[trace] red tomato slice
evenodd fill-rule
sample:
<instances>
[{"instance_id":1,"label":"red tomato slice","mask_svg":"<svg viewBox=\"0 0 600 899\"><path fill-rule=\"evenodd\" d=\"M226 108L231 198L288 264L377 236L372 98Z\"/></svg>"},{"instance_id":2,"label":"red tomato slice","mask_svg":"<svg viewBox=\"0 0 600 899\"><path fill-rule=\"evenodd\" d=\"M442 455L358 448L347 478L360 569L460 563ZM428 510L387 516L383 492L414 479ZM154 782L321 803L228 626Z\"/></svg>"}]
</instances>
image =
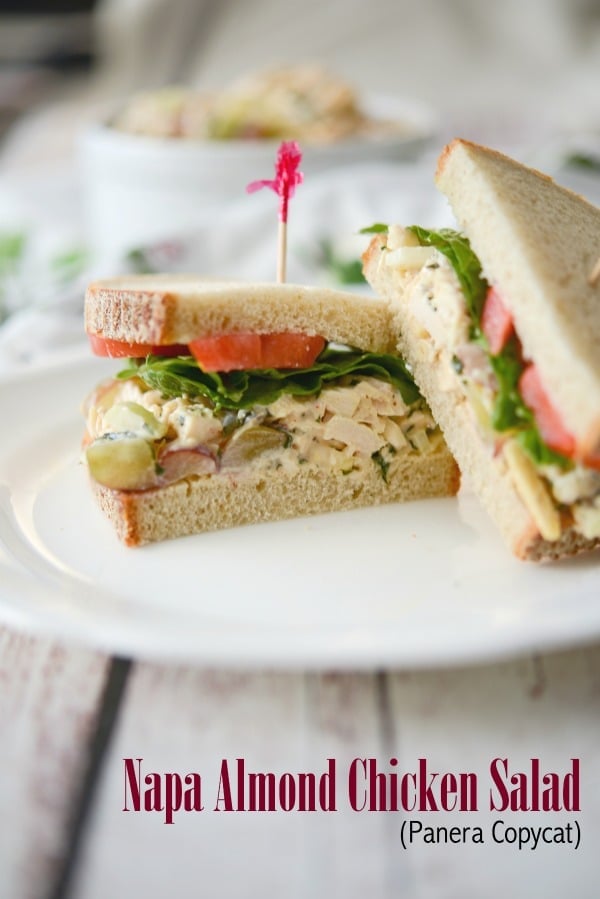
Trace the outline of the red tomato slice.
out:
<instances>
[{"instance_id":1,"label":"red tomato slice","mask_svg":"<svg viewBox=\"0 0 600 899\"><path fill-rule=\"evenodd\" d=\"M161 346L157 345L134 343L101 337L97 335L88 335L92 350L95 355L116 358L128 357L133 358L142 358L150 354L168 356L189 355L189 351L186 345L176 344Z\"/></svg>"},{"instance_id":2,"label":"red tomato slice","mask_svg":"<svg viewBox=\"0 0 600 899\"><path fill-rule=\"evenodd\" d=\"M235 333L195 340L190 343L190 350L205 371L217 371L226 372L235 370L269 368L287 369L308 367L313 364L325 344L324 338L317 336L309 336L299 333L285 332L262 335L250 333Z\"/></svg>"},{"instance_id":3,"label":"red tomato slice","mask_svg":"<svg viewBox=\"0 0 600 899\"><path fill-rule=\"evenodd\" d=\"M524 371L519 380L519 389L522 397L527 406L532 410L537 426L544 441L550 448L570 458L574 456L576 447L575 440L565 427L558 412L551 402L542 385L536 365L530 364Z\"/></svg>"},{"instance_id":4,"label":"red tomato slice","mask_svg":"<svg viewBox=\"0 0 600 899\"><path fill-rule=\"evenodd\" d=\"M310 367L314 362L325 346L325 339L319 336L308 336L302 333L270 333L261 337L262 353L262 368L274 368L289 369Z\"/></svg>"},{"instance_id":5,"label":"red tomato slice","mask_svg":"<svg viewBox=\"0 0 600 899\"><path fill-rule=\"evenodd\" d=\"M511 314L506 308L499 294L494 288L490 287L487 292L481 316L481 328L488 341L491 354L496 356L504 347L514 331L514 324Z\"/></svg>"},{"instance_id":6,"label":"red tomato slice","mask_svg":"<svg viewBox=\"0 0 600 899\"><path fill-rule=\"evenodd\" d=\"M584 466L600 471L600 450L596 450L596 451L584 457L582 461Z\"/></svg>"},{"instance_id":7,"label":"red tomato slice","mask_svg":"<svg viewBox=\"0 0 600 899\"><path fill-rule=\"evenodd\" d=\"M191 352L204 371L220 371L225 372L236 370L257 368L261 367L261 335L250 333L234 333L216 337L202 338L192 341L189 346Z\"/></svg>"},{"instance_id":8,"label":"red tomato slice","mask_svg":"<svg viewBox=\"0 0 600 899\"><path fill-rule=\"evenodd\" d=\"M92 350L95 355L113 358L132 357L142 357L148 355L152 350L151 345L145 344L137 344L105 338L90 334L88 336Z\"/></svg>"}]
</instances>

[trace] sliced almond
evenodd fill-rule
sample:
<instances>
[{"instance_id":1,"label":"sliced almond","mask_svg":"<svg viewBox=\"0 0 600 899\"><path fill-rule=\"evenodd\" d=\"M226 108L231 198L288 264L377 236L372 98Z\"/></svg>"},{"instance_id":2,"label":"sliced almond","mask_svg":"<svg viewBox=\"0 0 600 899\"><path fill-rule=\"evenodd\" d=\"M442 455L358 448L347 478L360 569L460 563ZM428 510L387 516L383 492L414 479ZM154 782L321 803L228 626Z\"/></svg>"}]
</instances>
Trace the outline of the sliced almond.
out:
<instances>
[{"instance_id":1,"label":"sliced almond","mask_svg":"<svg viewBox=\"0 0 600 899\"><path fill-rule=\"evenodd\" d=\"M517 492L533 518L543 538L549 541L557 541L561 535L561 525L559 513L555 506L544 482L537 472L533 463L521 447L514 439L504 445L503 454L514 482Z\"/></svg>"},{"instance_id":2,"label":"sliced almond","mask_svg":"<svg viewBox=\"0 0 600 899\"><path fill-rule=\"evenodd\" d=\"M396 249L388 251L385 255L385 262L386 266L399 269L417 270L423 267L435 253L435 248L431 247L415 246L401 246Z\"/></svg>"},{"instance_id":3,"label":"sliced almond","mask_svg":"<svg viewBox=\"0 0 600 899\"><path fill-rule=\"evenodd\" d=\"M420 246L417 236L406 228L398 225L391 225L388 230L387 243L388 250L394 250L403 247L415 247Z\"/></svg>"}]
</instances>

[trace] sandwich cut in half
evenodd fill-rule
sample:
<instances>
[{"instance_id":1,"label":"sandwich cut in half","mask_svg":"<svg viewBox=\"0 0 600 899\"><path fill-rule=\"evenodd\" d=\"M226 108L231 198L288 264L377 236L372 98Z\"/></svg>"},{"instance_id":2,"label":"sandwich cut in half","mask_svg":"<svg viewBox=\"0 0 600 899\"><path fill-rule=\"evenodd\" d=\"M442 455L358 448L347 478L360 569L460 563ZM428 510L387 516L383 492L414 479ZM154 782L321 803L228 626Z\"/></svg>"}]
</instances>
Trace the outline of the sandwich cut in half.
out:
<instances>
[{"instance_id":1,"label":"sandwich cut in half","mask_svg":"<svg viewBox=\"0 0 600 899\"><path fill-rule=\"evenodd\" d=\"M432 231L418 226L380 226L363 258L365 275L378 294L389 299L399 335L398 350L404 355L462 470L517 557L536 560L557 558L600 546L600 210L547 177L495 151L458 139L442 151L436 174L436 184L447 195L461 230Z\"/></svg>"},{"instance_id":2,"label":"sandwich cut in half","mask_svg":"<svg viewBox=\"0 0 600 899\"><path fill-rule=\"evenodd\" d=\"M124 542L130 546L219 528L395 501L454 494L458 487L458 469L427 406L395 349L388 304L384 301L326 289L285 284L251 284L204 281L194 276L138 276L94 283L86 290L85 327L96 354L123 358L114 378L101 384L86 401L85 457L97 499Z\"/></svg>"}]
</instances>

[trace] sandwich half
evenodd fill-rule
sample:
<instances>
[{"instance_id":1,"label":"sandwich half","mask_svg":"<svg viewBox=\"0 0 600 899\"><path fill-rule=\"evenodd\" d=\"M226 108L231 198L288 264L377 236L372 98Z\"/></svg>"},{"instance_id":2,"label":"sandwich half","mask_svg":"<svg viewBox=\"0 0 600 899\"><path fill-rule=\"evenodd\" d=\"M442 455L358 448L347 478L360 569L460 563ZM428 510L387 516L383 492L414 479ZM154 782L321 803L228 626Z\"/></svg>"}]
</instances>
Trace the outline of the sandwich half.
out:
<instances>
[{"instance_id":1,"label":"sandwich half","mask_svg":"<svg viewBox=\"0 0 600 899\"><path fill-rule=\"evenodd\" d=\"M85 304L86 329L95 353L122 358L119 372L95 389L86 402L85 456L96 498L128 546L220 528L395 501L454 494L458 487L458 470L429 409L396 351L388 302L327 289L291 285L224 283L171 275L100 281L88 287Z\"/></svg>"},{"instance_id":2,"label":"sandwich half","mask_svg":"<svg viewBox=\"0 0 600 899\"><path fill-rule=\"evenodd\" d=\"M449 199L461 231L431 231L418 226L380 226L363 258L365 275L378 294L389 300L399 337L397 347L407 361L460 466L517 557L536 560L562 557L600 546L600 210L538 172L528 168L495 151L457 139L444 148L438 163L436 183Z\"/></svg>"}]
</instances>

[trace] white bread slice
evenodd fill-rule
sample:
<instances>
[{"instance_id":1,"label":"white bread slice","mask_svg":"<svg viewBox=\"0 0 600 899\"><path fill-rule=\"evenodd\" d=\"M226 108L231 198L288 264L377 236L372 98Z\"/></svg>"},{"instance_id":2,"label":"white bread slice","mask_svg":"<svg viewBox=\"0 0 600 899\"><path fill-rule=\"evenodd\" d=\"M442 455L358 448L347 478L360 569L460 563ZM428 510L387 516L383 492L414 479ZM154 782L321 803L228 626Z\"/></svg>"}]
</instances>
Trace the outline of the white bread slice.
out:
<instances>
[{"instance_id":1,"label":"white bread slice","mask_svg":"<svg viewBox=\"0 0 600 899\"><path fill-rule=\"evenodd\" d=\"M92 482L98 502L115 527L120 538L127 546L137 546L156 541L235 526L388 503L455 494L459 485L458 469L446 446L442 443L431 455L410 454L400 461L394 476L387 485L374 466L372 472L363 472L359 478L339 473L318 471L305 465L292 474L281 470L239 479L221 474L186 479L162 488L135 492L115 491Z\"/></svg>"},{"instance_id":2,"label":"white bread slice","mask_svg":"<svg viewBox=\"0 0 600 899\"><path fill-rule=\"evenodd\" d=\"M510 548L520 558L534 561L556 559L600 546L600 540L588 540L566 524L559 540L550 542L542 537L536 522L518 493L503 457L492 453L478 431L473 414L461 390L457 375L455 389L448 389L449 360L441 360L431 341L424 336L422 326L410 313L409 307L414 279L403 275L398 269L382 264L387 237L383 234L374 237L363 257L365 276L380 296L388 299L392 310L398 342L397 348L411 368L416 382L427 401L451 451L488 513L496 523Z\"/></svg>"},{"instance_id":3,"label":"white bread slice","mask_svg":"<svg viewBox=\"0 0 600 899\"><path fill-rule=\"evenodd\" d=\"M590 275L600 255L600 210L575 194L559 186L548 177L488 148L457 139L450 143L441 154L436 173L436 184L447 196L460 227L467 236L482 264L484 275L497 289L513 316L526 358L535 362L546 390L583 454L600 448L600 280L590 284Z\"/></svg>"},{"instance_id":4,"label":"white bread slice","mask_svg":"<svg viewBox=\"0 0 600 899\"><path fill-rule=\"evenodd\" d=\"M205 280L195 275L141 275L94 282L87 288L85 303L85 327L88 334L129 342L160 345L181 343L185 344L196 338L235 331L260 333L297 332L322 336L328 341L346 344L366 351L385 352L392 349L389 313L386 304L378 299L326 288L291 284L226 282Z\"/></svg>"}]
</instances>

